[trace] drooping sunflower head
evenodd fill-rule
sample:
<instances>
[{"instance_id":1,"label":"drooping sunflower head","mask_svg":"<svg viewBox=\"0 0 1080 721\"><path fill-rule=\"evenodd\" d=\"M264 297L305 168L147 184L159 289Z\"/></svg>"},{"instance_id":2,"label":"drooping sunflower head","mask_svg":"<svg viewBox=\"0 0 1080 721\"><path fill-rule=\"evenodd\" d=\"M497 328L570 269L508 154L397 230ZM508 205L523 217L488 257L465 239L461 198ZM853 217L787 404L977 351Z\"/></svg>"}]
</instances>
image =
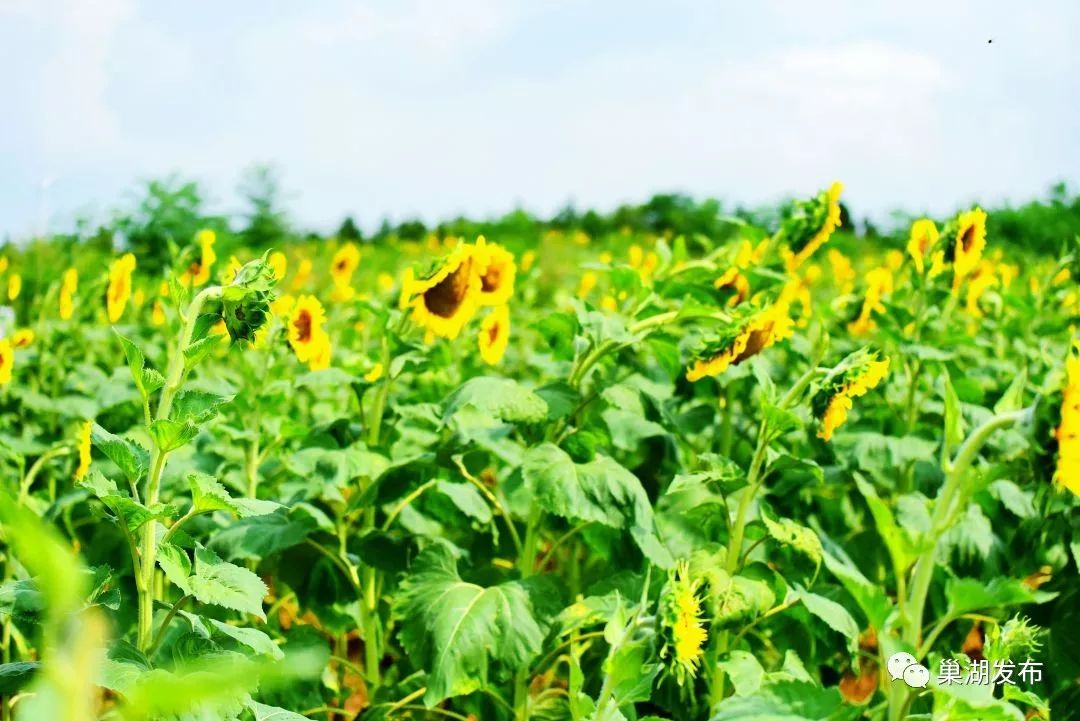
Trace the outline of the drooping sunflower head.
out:
<instances>
[{"instance_id":1,"label":"drooping sunflower head","mask_svg":"<svg viewBox=\"0 0 1080 721\"><path fill-rule=\"evenodd\" d=\"M499 363L505 353L508 344L510 333L510 322L509 309L507 305L502 305L495 308L486 315L482 321L478 339L479 350L482 360L489 365L495 365Z\"/></svg>"},{"instance_id":2,"label":"drooping sunflower head","mask_svg":"<svg viewBox=\"0 0 1080 721\"><path fill-rule=\"evenodd\" d=\"M788 303L784 300L779 300L762 309L748 309L738 313L732 323L726 326L715 338L708 342L698 351L692 364L686 373L687 380L694 382L708 376L719 376L731 366L736 365L778 342L792 336L794 324L790 316Z\"/></svg>"},{"instance_id":3,"label":"drooping sunflower head","mask_svg":"<svg viewBox=\"0 0 1080 721\"><path fill-rule=\"evenodd\" d=\"M513 293L516 274L516 266L513 254L501 246L487 242L482 236L477 239L475 253L477 271L480 277L480 294L479 303L483 306L500 306L508 302Z\"/></svg>"},{"instance_id":4,"label":"drooping sunflower head","mask_svg":"<svg viewBox=\"0 0 1080 721\"><path fill-rule=\"evenodd\" d=\"M924 218L915 221L912 225L908 242L906 248L914 263L918 274L924 273L925 261L938 243L939 235L936 225L932 220Z\"/></svg>"},{"instance_id":5,"label":"drooping sunflower head","mask_svg":"<svg viewBox=\"0 0 1080 721\"><path fill-rule=\"evenodd\" d=\"M253 342L256 334L267 322L271 312L270 305L274 298L275 275L265 255L261 258L254 260L236 268L232 275L231 282L222 289L221 317L231 339Z\"/></svg>"},{"instance_id":6,"label":"drooping sunflower head","mask_svg":"<svg viewBox=\"0 0 1080 721\"><path fill-rule=\"evenodd\" d=\"M131 278L136 266L136 260L134 254L126 253L118 259L112 262L110 266L106 299L107 313L110 324L118 322L123 313L130 298L132 290Z\"/></svg>"},{"instance_id":7,"label":"drooping sunflower head","mask_svg":"<svg viewBox=\"0 0 1080 721\"><path fill-rule=\"evenodd\" d=\"M475 255L475 247L460 242L451 253L428 273L417 278L407 279L403 293L405 306L412 308L413 319L433 335L453 339L473 316L479 304L482 284Z\"/></svg>"},{"instance_id":8,"label":"drooping sunflower head","mask_svg":"<svg viewBox=\"0 0 1080 721\"><path fill-rule=\"evenodd\" d=\"M667 662L669 672L673 674L680 687L696 676L708 635L702 616L701 602L698 595L700 582L689 579L689 564L683 561L670 573L660 599L660 619L663 644L661 655Z\"/></svg>"},{"instance_id":9,"label":"drooping sunflower head","mask_svg":"<svg viewBox=\"0 0 1080 721\"><path fill-rule=\"evenodd\" d=\"M1060 423L1052 433L1057 445L1057 462L1054 474L1054 480L1057 486L1071 491L1075 495L1080 496L1080 349L1075 344L1066 362L1066 381L1060 408Z\"/></svg>"},{"instance_id":10,"label":"drooping sunflower head","mask_svg":"<svg viewBox=\"0 0 1080 721\"><path fill-rule=\"evenodd\" d=\"M827 375L819 385L811 400L811 409L814 416L820 421L821 427L817 435L825 441L829 441L837 428L845 422L852 407L852 398L861 396L878 385L888 372L890 362L888 358L880 359L877 353L864 348L849 355Z\"/></svg>"},{"instance_id":11,"label":"drooping sunflower head","mask_svg":"<svg viewBox=\"0 0 1080 721\"><path fill-rule=\"evenodd\" d=\"M296 300L289 317L288 324L288 341L299 361L303 363L308 363L321 350L320 345L324 334L325 312L322 305L316 297L309 295L301 295Z\"/></svg>"},{"instance_id":12,"label":"drooping sunflower head","mask_svg":"<svg viewBox=\"0 0 1080 721\"><path fill-rule=\"evenodd\" d=\"M958 285L967 275L977 267L986 245L986 213L979 208L975 208L961 213L946 226L944 236L951 240L945 249L945 259L951 261L954 273L954 285Z\"/></svg>"},{"instance_id":13,"label":"drooping sunflower head","mask_svg":"<svg viewBox=\"0 0 1080 721\"><path fill-rule=\"evenodd\" d=\"M750 291L749 281L737 266L732 266L714 281L713 285L722 295L723 302L729 307L734 307L744 302L749 295Z\"/></svg>"},{"instance_id":14,"label":"drooping sunflower head","mask_svg":"<svg viewBox=\"0 0 1080 721\"><path fill-rule=\"evenodd\" d=\"M840 226L841 220L840 196L843 189L842 183L834 182L829 188L818 193L814 198L804 201L796 201L781 226L777 236L787 244L783 254L788 270L793 271L828 241L834 231Z\"/></svg>"},{"instance_id":15,"label":"drooping sunflower head","mask_svg":"<svg viewBox=\"0 0 1080 721\"><path fill-rule=\"evenodd\" d=\"M356 245L350 242L341 247L334 255L331 265L331 273L335 286L342 287L350 285L353 273L359 265L360 253Z\"/></svg>"},{"instance_id":16,"label":"drooping sunflower head","mask_svg":"<svg viewBox=\"0 0 1080 721\"><path fill-rule=\"evenodd\" d=\"M80 480L85 477L90 467L91 461L91 435L93 423L88 420L79 425L77 436L77 441L78 463L74 476L76 480Z\"/></svg>"}]
</instances>

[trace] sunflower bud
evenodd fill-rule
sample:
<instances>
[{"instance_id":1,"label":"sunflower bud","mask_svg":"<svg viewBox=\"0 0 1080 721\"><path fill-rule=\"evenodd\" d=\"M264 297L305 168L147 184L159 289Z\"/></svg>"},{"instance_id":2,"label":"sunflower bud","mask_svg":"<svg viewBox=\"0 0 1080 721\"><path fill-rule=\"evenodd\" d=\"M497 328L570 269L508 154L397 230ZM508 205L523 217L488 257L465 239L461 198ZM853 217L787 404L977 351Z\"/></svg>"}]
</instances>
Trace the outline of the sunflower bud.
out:
<instances>
[{"instance_id":1,"label":"sunflower bud","mask_svg":"<svg viewBox=\"0 0 1080 721\"><path fill-rule=\"evenodd\" d=\"M231 339L253 342L256 332L266 324L270 313L270 303L274 299L273 288L277 280L265 254L261 259L249 262L238 269L231 283L223 288L221 299L221 315Z\"/></svg>"}]
</instances>

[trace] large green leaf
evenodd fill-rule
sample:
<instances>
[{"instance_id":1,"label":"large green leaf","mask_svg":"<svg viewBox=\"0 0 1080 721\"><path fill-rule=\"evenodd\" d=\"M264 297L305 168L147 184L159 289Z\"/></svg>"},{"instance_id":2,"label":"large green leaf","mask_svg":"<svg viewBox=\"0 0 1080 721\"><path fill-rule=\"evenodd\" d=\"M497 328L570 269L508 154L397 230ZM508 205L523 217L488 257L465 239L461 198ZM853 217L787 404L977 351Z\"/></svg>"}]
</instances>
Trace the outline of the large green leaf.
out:
<instances>
[{"instance_id":1,"label":"large green leaf","mask_svg":"<svg viewBox=\"0 0 1080 721\"><path fill-rule=\"evenodd\" d=\"M823 688L813 683L793 681L777 681L762 685L755 694L743 696L738 695L727 698L717 705L710 721L825 721L841 707L841 696L836 688Z\"/></svg>"},{"instance_id":2,"label":"large green leaf","mask_svg":"<svg viewBox=\"0 0 1080 721\"><path fill-rule=\"evenodd\" d=\"M8 697L12 696L29 683L40 667L38 662L16 662L12 663L0 664L0 697Z\"/></svg>"},{"instance_id":3,"label":"large green leaf","mask_svg":"<svg viewBox=\"0 0 1080 721\"><path fill-rule=\"evenodd\" d=\"M846 638L849 652L854 658L858 652L859 627L848 611L840 604L822 596L800 589L797 594L810 613L824 621L829 627L840 633Z\"/></svg>"},{"instance_id":4,"label":"large green leaf","mask_svg":"<svg viewBox=\"0 0 1080 721\"><path fill-rule=\"evenodd\" d=\"M188 580L191 593L199 602L211 604L265 618L262 607L262 599L267 595L267 587L257 575L246 569L224 561L207 548L197 547L195 554L194 572Z\"/></svg>"},{"instance_id":5,"label":"large green leaf","mask_svg":"<svg viewBox=\"0 0 1080 721\"><path fill-rule=\"evenodd\" d=\"M134 443L111 433L96 423L92 426L91 439L94 445L118 467L130 483L136 483L147 470L149 459L149 453Z\"/></svg>"},{"instance_id":6,"label":"large green leaf","mask_svg":"<svg viewBox=\"0 0 1080 721\"><path fill-rule=\"evenodd\" d=\"M1033 590L1018 580L998 577L986 582L971 578L951 578L947 581L945 592L949 616L954 617L967 613L1029 603L1043 603L1056 597L1056 593Z\"/></svg>"},{"instance_id":7,"label":"large green leaf","mask_svg":"<svg viewBox=\"0 0 1080 721\"><path fill-rule=\"evenodd\" d=\"M401 640L412 661L428 672L425 703L431 706L447 698L471 693L487 686L491 665L496 662L508 669L522 668L539 652L549 621L538 613L528 585L512 580L488 588L464 581L459 575L453 553L443 543L428 547L417 557L411 573L402 583L393 611L401 624Z\"/></svg>"},{"instance_id":8,"label":"large green leaf","mask_svg":"<svg viewBox=\"0 0 1080 721\"><path fill-rule=\"evenodd\" d=\"M526 486L530 489L536 502L547 511L576 522L594 522L614 528L628 529L642 551L656 565L667 569L673 564L673 560L656 535L655 522L648 496L636 476L609 457L599 456L587 463L577 465L567 453L553 444L546 443L529 450L524 461L522 471Z\"/></svg>"}]
</instances>

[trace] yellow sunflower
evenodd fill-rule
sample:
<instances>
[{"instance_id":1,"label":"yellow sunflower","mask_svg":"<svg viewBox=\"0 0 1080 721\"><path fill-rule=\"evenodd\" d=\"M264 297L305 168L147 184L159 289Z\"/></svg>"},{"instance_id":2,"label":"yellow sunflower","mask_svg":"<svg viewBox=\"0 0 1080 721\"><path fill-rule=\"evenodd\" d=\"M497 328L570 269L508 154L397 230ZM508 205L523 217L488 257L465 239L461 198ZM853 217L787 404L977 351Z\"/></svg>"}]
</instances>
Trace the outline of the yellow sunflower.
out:
<instances>
[{"instance_id":1,"label":"yellow sunflower","mask_svg":"<svg viewBox=\"0 0 1080 721\"><path fill-rule=\"evenodd\" d=\"M930 252L937 244L939 237L938 229L932 220L923 218L915 221L910 230L910 236L906 248L913 260L917 271L921 275L924 271L924 263Z\"/></svg>"},{"instance_id":2,"label":"yellow sunflower","mask_svg":"<svg viewBox=\"0 0 1080 721\"><path fill-rule=\"evenodd\" d=\"M510 334L510 319L508 305L501 305L490 311L482 322L478 339L480 356L487 365L495 365L500 362L506 350Z\"/></svg>"},{"instance_id":3,"label":"yellow sunflower","mask_svg":"<svg viewBox=\"0 0 1080 721\"><path fill-rule=\"evenodd\" d=\"M292 288L296 290L304 287L310 277L313 268L311 260L307 258L302 258L299 263L296 273L292 281Z\"/></svg>"},{"instance_id":4,"label":"yellow sunflower","mask_svg":"<svg viewBox=\"0 0 1080 721\"><path fill-rule=\"evenodd\" d=\"M118 322L123 314L132 292L132 275L136 266L136 260L134 254L126 253L110 265L106 298L107 313L110 324Z\"/></svg>"},{"instance_id":5,"label":"yellow sunflower","mask_svg":"<svg viewBox=\"0 0 1080 721\"><path fill-rule=\"evenodd\" d=\"M857 274L849 258L840 251L835 249L830 249L827 254L827 258L832 272L834 281L841 294L846 294L851 293L854 287Z\"/></svg>"},{"instance_id":6,"label":"yellow sunflower","mask_svg":"<svg viewBox=\"0 0 1080 721\"><path fill-rule=\"evenodd\" d=\"M1058 486L1069 490L1075 495L1080 495L1080 357L1075 352L1070 355L1066 365L1067 382L1062 401L1060 426L1053 432L1058 445L1058 458L1054 480Z\"/></svg>"},{"instance_id":7,"label":"yellow sunflower","mask_svg":"<svg viewBox=\"0 0 1080 721\"><path fill-rule=\"evenodd\" d=\"M289 318L288 327L288 341L299 361L307 364L317 352L322 350L319 346L323 339L323 326L325 322L325 312L320 302L312 295L301 295L296 301Z\"/></svg>"},{"instance_id":8,"label":"yellow sunflower","mask_svg":"<svg viewBox=\"0 0 1080 721\"><path fill-rule=\"evenodd\" d=\"M883 266L872 270L867 273L867 286L866 295L859 315L855 320L848 324L848 331L858 336L867 333L877 326L872 317L873 313L882 313L886 310L882 302L883 297L893 292L893 276L888 267Z\"/></svg>"},{"instance_id":9,"label":"yellow sunflower","mask_svg":"<svg viewBox=\"0 0 1080 721\"><path fill-rule=\"evenodd\" d=\"M74 295L78 287L78 271L74 268L69 268L63 273L59 296L59 318L66 321L72 317L74 310Z\"/></svg>"},{"instance_id":10,"label":"yellow sunflower","mask_svg":"<svg viewBox=\"0 0 1080 721\"><path fill-rule=\"evenodd\" d=\"M714 287L719 290L726 291L730 293L726 300L726 305L730 307L736 306L746 300L749 295L750 288L748 280L740 271L738 267L733 266L718 278L714 282Z\"/></svg>"},{"instance_id":11,"label":"yellow sunflower","mask_svg":"<svg viewBox=\"0 0 1080 721\"><path fill-rule=\"evenodd\" d=\"M576 296L582 300L586 299L591 292L596 286L598 282L598 278L595 272L586 270L582 275L577 291Z\"/></svg>"},{"instance_id":12,"label":"yellow sunflower","mask_svg":"<svg viewBox=\"0 0 1080 721\"><path fill-rule=\"evenodd\" d=\"M838 372L826 379L819 391L813 397L811 403L812 410L822 425L817 435L825 441L829 441L837 428L845 422L852 407L852 398L861 396L878 385L888 372L890 362L888 357L880 361L876 354L861 350L850 356L838 367Z\"/></svg>"},{"instance_id":13,"label":"yellow sunflower","mask_svg":"<svg viewBox=\"0 0 1080 721\"><path fill-rule=\"evenodd\" d=\"M92 422L88 420L79 425L78 434L77 449L79 461L74 476L76 480L80 480L85 477L89 469L91 462L91 442Z\"/></svg>"},{"instance_id":14,"label":"yellow sunflower","mask_svg":"<svg viewBox=\"0 0 1080 721\"><path fill-rule=\"evenodd\" d=\"M367 373L365 373L363 377L366 382L371 383L377 382L382 376L384 371L383 364L380 362L376 362Z\"/></svg>"},{"instance_id":15,"label":"yellow sunflower","mask_svg":"<svg viewBox=\"0 0 1080 721\"><path fill-rule=\"evenodd\" d=\"M420 278L406 278L406 285L403 289L406 305L412 308L412 318L434 336L454 339L475 313L480 301L481 285L474 248L464 243L459 243L446 259L428 275Z\"/></svg>"},{"instance_id":16,"label":"yellow sunflower","mask_svg":"<svg viewBox=\"0 0 1080 721\"><path fill-rule=\"evenodd\" d=\"M211 268L217 257L214 248L216 241L216 232L210 229L201 229L196 235L196 240L199 250L199 258L191 262L180 278L180 283L186 287L204 285L209 281Z\"/></svg>"},{"instance_id":17,"label":"yellow sunflower","mask_svg":"<svg viewBox=\"0 0 1080 721\"><path fill-rule=\"evenodd\" d=\"M311 345L312 351L308 361L309 370L315 371L320 370L324 370L330 366L332 352L332 348L329 336L324 330L320 330L314 337Z\"/></svg>"},{"instance_id":18,"label":"yellow sunflower","mask_svg":"<svg viewBox=\"0 0 1080 721\"><path fill-rule=\"evenodd\" d=\"M355 244L350 242L341 247L334 255L331 265L331 274L335 288L344 288L350 286L353 274L358 266L360 258L359 250Z\"/></svg>"},{"instance_id":19,"label":"yellow sunflower","mask_svg":"<svg viewBox=\"0 0 1080 721\"><path fill-rule=\"evenodd\" d=\"M14 349L19 349L27 347L33 342L35 335L32 329L20 329L15 331L12 337L12 345Z\"/></svg>"},{"instance_id":20,"label":"yellow sunflower","mask_svg":"<svg viewBox=\"0 0 1080 721\"><path fill-rule=\"evenodd\" d=\"M22 284L22 280L20 275L16 273L12 273L9 277L8 281L7 296L9 301L13 301L17 299L21 292Z\"/></svg>"},{"instance_id":21,"label":"yellow sunflower","mask_svg":"<svg viewBox=\"0 0 1080 721\"><path fill-rule=\"evenodd\" d=\"M268 261L276 280L280 281L286 276L288 263L287 257L282 251L275 251L270 254Z\"/></svg>"},{"instance_id":22,"label":"yellow sunflower","mask_svg":"<svg viewBox=\"0 0 1080 721\"><path fill-rule=\"evenodd\" d=\"M955 242L953 252L954 287L958 287L960 282L972 271L977 267L986 245L986 223L987 215L983 210L976 208L960 214L956 221Z\"/></svg>"},{"instance_id":23,"label":"yellow sunflower","mask_svg":"<svg viewBox=\"0 0 1080 721\"><path fill-rule=\"evenodd\" d=\"M536 258L536 254L534 250L530 249L524 252L521 259L521 269L523 272L527 272L533 267Z\"/></svg>"},{"instance_id":24,"label":"yellow sunflower","mask_svg":"<svg viewBox=\"0 0 1080 721\"><path fill-rule=\"evenodd\" d=\"M162 326L166 321L165 309L163 302L159 299L155 299L151 314L151 321L154 326Z\"/></svg>"},{"instance_id":25,"label":"yellow sunflower","mask_svg":"<svg viewBox=\"0 0 1080 721\"><path fill-rule=\"evenodd\" d=\"M705 346L686 373L687 380L694 382L708 376L719 376L731 365L736 365L778 342L792 336L794 324L789 314L789 307L787 301L779 300L765 309L753 311L740 322L733 324L714 341Z\"/></svg>"},{"instance_id":26,"label":"yellow sunflower","mask_svg":"<svg viewBox=\"0 0 1080 721\"><path fill-rule=\"evenodd\" d=\"M687 680L694 678L703 655L703 650L709 636L703 622L701 603L698 597L700 582L689 580L689 566L685 561L678 564L674 572L670 575L661 598L661 614L664 642L661 654L662 658L669 658L676 679L681 687Z\"/></svg>"},{"instance_id":27,"label":"yellow sunflower","mask_svg":"<svg viewBox=\"0 0 1080 721\"><path fill-rule=\"evenodd\" d=\"M971 276L966 292L965 310L971 315L977 318L984 315L979 305L979 301L988 289L998 284L994 263L985 260Z\"/></svg>"},{"instance_id":28,"label":"yellow sunflower","mask_svg":"<svg viewBox=\"0 0 1080 721\"><path fill-rule=\"evenodd\" d=\"M513 254L497 244L489 243L481 236L477 241L475 248L476 266L481 282L479 305L497 307L508 302L513 292L516 274L516 266Z\"/></svg>"},{"instance_id":29,"label":"yellow sunflower","mask_svg":"<svg viewBox=\"0 0 1080 721\"><path fill-rule=\"evenodd\" d=\"M789 244L783 253L788 270L793 271L827 242L835 230L840 226L841 220L840 196L844 186L838 181L833 183L827 191L823 191L811 200L796 203L794 210L781 229L780 234Z\"/></svg>"},{"instance_id":30,"label":"yellow sunflower","mask_svg":"<svg viewBox=\"0 0 1080 721\"><path fill-rule=\"evenodd\" d=\"M10 341L6 338L0 338L0 385L7 385L12 379L12 375L14 359L14 349Z\"/></svg>"}]
</instances>

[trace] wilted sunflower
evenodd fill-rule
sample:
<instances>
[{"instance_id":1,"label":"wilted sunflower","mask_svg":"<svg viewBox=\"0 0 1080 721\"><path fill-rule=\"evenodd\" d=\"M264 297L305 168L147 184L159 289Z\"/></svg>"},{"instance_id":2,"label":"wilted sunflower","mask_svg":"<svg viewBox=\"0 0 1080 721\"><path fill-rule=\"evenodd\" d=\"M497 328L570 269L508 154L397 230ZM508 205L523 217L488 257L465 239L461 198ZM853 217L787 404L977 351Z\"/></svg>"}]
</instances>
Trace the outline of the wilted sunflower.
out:
<instances>
[{"instance_id":1,"label":"wilted sunflower","mask_svg":"<svg viewBox=\"0 0 1080 721\"><path fill-rule=\"evenodd\" d=\"M353 243L347 243L336 252L331 262L331 274L335 288L345 288L351 285L353 273L358 266L360 258L359 248Z\"/></svg>"},{"instance_id":2,"label":"wilted sunflower","mask_svg":"<svg viewBox=\"0 0 1080 721\"><path fill-rule=\"evenodd\" d=\"M925 262L933 248L937 245L939 237L938 229L932 220L923 218L915 221L912 225L908 242L906 248L913 260L917 271L920 275L924 272Z\"/></svg>"},{"instance_id":3,"label":"wilted sunflower","mask_svg":"<svg viewBox=\"0 0 1080 721\"><path fill-rule=\"evenodd\" d=\"M78 459L78 465L75 471L74 476L75 480L80 480L85 477L89 469L91 462L91 442L92 422L88 420L81 424L78 429L77 445Z\"/></svg>"},{"instance_id":4,"label":"wilted sunflower","mask_svg":"<svg viewBox=\"0 0 1080 721\"><path fill-rule=\"evenodd\" d=\"M201 286L206 284L210 277L211 268L217 257L214 248L216 241L216 232L210 229L201 229L196 235L196 241L199 251L199 258L191 262L180 278L180 283L186 287L191 286Z\"/></svg>"},{"instance_id":5,"label":"wilted sunflower","mask_svg":"<svg viewBox=\"0 0 1080 721\"><path fill-rule=\"evenodd\" d=\"M106 298L107 314L110 323L117 323L122 316L132 292L131 278L136 266L136 260L134 254L126 253L118 259L112 262L110 266Z\"/></svg>"},{"instance_id":6,"label":"wilted sunflower","mask_svg":"<svg viewBox=\"0 0 1080 721\"><path fill-rule=\"evenodd\" d=\"M301 295L296 301L289 318L288 327L288 341L300 362L308 363L317 352L321 350L319 346L324 334L325 312L318 299L310 295Z\"/></svg>"},{"instance_id":7,"label":"wilted sunflower","mask_svg":"<svg viewBox=\"0 0 1080 721\"><path fill-rule=\"evenodd\" d=\"M475 262L481 283L479 305L497 307L507 303L513 293L516 274L516 266L513 254L497 244L489 243L480 235L475 246Z\"/></svg>"},{"instance_id":8,"label":"wilted sunflower","mask_svg":"<svg viewBox=\"0 0 1080 721\"><path fill-rule=\"evenodd\" d=\"M841 212L839 200L844 186L839 182L834 182L828 190L822 191L810 201L796 201L790 215L783 222L777 236L788 245L782 252L789 272L797 268L829 239L841 222Z\"/></svg>"},{"instance_id":9,"label":"wilted sunflower","mask_svg":"<svg viewBox=\"0 0 1080 721\"><path fill-rule=\"evenodd\" d=\"M63 320L67 320L72 317L74 310L74 295L77 290L78 284L78 271L74 268L69 268L63 273L59 296L59 317Z\"/></svg>"},{"instance_id":10,"label":"wilted sunflower","mask_svg":"<svg viewBox=\"0 0 1080 721\"><path fill-rule=\"evenodd\" d=\"M719 376L730 366L738 364L776 343L791 336L793 332L793 322L789 315L789 307L786 301L779 300L767 308L746 311L714 340L706 344L697 354L696 358L686 374L687 380L693 382L708 376Z\"/></svg>"},{"instance_id":11,"label":"wilted sunflower","mask_svg":"<svg viewBox=\"0 0 1080 721\"><path fill-rule=\"evenodd\" d=\"M1075 495L1080 496L1080 357L1075 347L1066 364L1067 380L1062 399L1060 424L1053 433L1057 443L1058 457L1054 480L1058 486L1069 490Z\"/></svg>"},{"instance_id":12,"label":"wilted sunflower","mask_svg":"<svg viewBox=\"0 0 1080 721\"><path fill-rule=\"evenodd\" d=\"M8 278L7 296L9 301L13 301L17 299L21 292L22 284L21 276L17 273L12 273Z\"/></svg>"},{"instance_id":13,"label":"wilted sunflower","mask_svg":"<svg viewBox=\"0 0 1080 721\"><path fill-rule=\"evenodd\" d=\"M7 385L12 380L12 376L14 360L14 349L10 341L6 338L0 338L0 385Z\"/></svg>"},{"instance_id":14,"label":"wilted sunflower","mask_svg":"<svg viewBox=\"0 0 1080 721\"><path fill-rule=\"evenodd\" d=\"M978 266L986 244L986 212L977 208L962 213L946 227L945 237L953 236L955 240L952 245L946 247L946 260L951 260L954 273L954 290L958 288L962 280Z\"/></svg>"},{"instance_id":15,"label":"wilted sunflower","mask_svg":"<svg viewBox=\"0 0 1080 721\"><path fill-rule=\"evenodd\" d=\"M412 308L412 318L432 335L453 339L458 335L463 327L474 315L480 300L481 284L474 247L460 242L451 253L427 275L417 278L406 278L402 292L405 305Z\"/></svg>"},{"instance_id":16,"label":"wilted sunflower","mask_svg":"<svg viewBox=\"0 0 1080 721\"><path fill-rule=\"evenodd\" d=\"M829 441L835 430L845 422L852 405L852 398L861 396L879 384L887 373L890 364L889 357L879 361L877 354L861 349L847 357L824 381L811 400L811 406L814 416L820 420L822 426L817 435L825 441Z\"/></svg>"},{"instance_id":17,"label":"wilted sunflower","mask_svg":"<svg viewBox=\"0 0 1080 721\"><path fill-rule=\"evenodd\" d=\"M701 604L697 594L699 582L690 580L688 564L684 561L678 564L665 585L660 602L660 618L664 643L661 653L661 658L670 659L669 666L680 686L696 675L708 634L701 617L702 613Z\"/></svg>"},{"instance_id":18,"label":"wilted sunflower","mask_svg":"<svg viewBox=\"0 0 1080 721\"><path fill-rule=\"evenodd\" d=\"M509 309L507 305L501 305L490 311L482 321L478 339L480 355L484 362L490 365L495 365L500 362L506 350L510 334L510 322Z\"/></svg>"}]
</instances>

